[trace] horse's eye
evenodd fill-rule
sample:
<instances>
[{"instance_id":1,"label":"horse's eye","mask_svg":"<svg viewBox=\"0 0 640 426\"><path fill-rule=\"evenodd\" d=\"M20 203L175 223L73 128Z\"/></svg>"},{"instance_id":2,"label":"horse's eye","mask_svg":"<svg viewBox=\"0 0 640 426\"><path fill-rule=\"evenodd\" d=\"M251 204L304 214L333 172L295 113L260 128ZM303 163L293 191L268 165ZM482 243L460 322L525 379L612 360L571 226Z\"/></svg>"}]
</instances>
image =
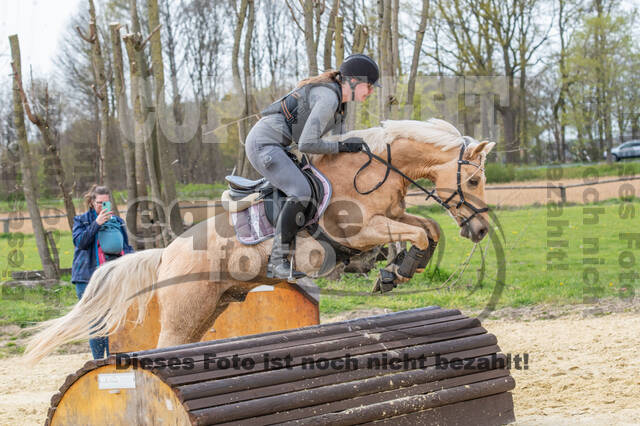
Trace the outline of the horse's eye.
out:
<instances>
[{"instance_id":1,"label":"horse's eye","mask_svg":"<svg viewBox=\"0 0 640 426\"><path fill-rule=\"evenodd\" d=\"M479 180L477 179L473 179L469 181L469 183L470 185L476 187L474 186L478 186L479 182Z\"/></svg>"}]
</instances>

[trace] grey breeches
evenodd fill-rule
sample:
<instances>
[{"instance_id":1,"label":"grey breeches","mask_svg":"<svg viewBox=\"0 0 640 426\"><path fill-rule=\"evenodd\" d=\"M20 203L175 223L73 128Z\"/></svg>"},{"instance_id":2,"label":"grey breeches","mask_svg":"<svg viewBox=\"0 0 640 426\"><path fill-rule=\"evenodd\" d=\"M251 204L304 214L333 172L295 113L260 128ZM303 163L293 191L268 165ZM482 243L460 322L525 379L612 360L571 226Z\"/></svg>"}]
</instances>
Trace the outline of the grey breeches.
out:
<instances>
[{"instance_id":1,"label":"grey breeches","mask_svg":"<svg viewBox=\"0 0 640 426\"><path fill-rule=\"evenodd\" d=\"M258 172L289 197L295 197L302 200L309 200L312 195L312 191L306 178L286 153L281 143L283 136L272 128L266 123L259 121L250 131L246 138L245 147L249 161Z\"/></svg>"}]
</instances>

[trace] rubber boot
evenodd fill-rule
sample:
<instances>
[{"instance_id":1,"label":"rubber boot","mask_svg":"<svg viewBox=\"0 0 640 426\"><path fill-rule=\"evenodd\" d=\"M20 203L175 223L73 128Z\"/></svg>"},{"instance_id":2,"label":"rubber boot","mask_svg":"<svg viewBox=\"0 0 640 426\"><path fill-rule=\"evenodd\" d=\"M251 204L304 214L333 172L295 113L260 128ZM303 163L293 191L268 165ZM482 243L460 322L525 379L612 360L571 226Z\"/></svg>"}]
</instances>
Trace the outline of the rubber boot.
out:
<instances>
[{"instance_id":1,"label":"rubber boot","mask_svg":"<svg viewBox=\"0 0 640 426\"><path fill-rule=\"evenodd\" d=\"M302 278L307 275L298 271L292 270L292 266L288 258L298 230L304 225L305 221L304 212L307 204L295 198L288 198L285 203L280 213L276 226L272 251L267 269L267 278L294 279Z\"/></svg>"}]
</instances>

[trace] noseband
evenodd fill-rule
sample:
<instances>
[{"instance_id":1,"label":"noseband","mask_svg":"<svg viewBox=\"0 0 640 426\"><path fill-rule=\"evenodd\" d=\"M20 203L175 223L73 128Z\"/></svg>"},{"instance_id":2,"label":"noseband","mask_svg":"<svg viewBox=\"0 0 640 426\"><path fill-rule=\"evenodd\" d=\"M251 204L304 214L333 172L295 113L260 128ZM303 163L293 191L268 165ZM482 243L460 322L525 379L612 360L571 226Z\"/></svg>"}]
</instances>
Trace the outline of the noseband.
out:
<instances>
[{"instance_id":1,"label":"noseband","mask_svg":"<svg viewBox=\"0 0 640 426\"><path fill-rule=\"evenodd\" d=\"M463 227L478 214L489 211L488 207L479 209L465 199L461 185L461 169L463 165L472 165L480 169L481 165L462 159L467 146L466 137L464 137L460 150L459 157L457 163L457 189L444 201L435 193L435 189L429 190L425 188L391 164L391 149L390 144L386 144L387 150L387 160L384 159L372 153L366 144L363 145L364 151L369 157L368 161L355 173L353 184L357 192L362 195L367 195L379 188L387 179L391 170L400 175L418 188L427 195L426 200L432 198L447 210L451 210L452 206L450 202L457 194L460 198L455 207L458 209L463 205L468 207L473 213L462 221L459 226ZM357 176L372 163L372 159L375 159L387 167L384 178L370 190L364 192L360 191L357 185Z\"/></svg>"}]
</instances>

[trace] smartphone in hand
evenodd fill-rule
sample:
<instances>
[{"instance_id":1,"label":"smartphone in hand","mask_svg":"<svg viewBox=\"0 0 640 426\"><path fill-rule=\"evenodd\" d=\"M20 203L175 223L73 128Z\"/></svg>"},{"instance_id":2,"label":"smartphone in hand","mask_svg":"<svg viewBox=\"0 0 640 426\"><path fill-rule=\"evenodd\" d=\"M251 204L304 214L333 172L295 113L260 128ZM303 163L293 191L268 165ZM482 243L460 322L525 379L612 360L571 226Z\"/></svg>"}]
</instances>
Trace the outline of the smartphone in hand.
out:
<instances>
[{"instance_id":1,"label":"smartphone in hand","mask_svg":"<svg viewBox=\"0 0 640 426\"><path fill-rule=\"evenodd\" d=\"M105 201L103 202L102 203L102 207L103 211L108 212L112 211L111 210L111 202L109 201Z\"/></svg>"}]
</instances>

